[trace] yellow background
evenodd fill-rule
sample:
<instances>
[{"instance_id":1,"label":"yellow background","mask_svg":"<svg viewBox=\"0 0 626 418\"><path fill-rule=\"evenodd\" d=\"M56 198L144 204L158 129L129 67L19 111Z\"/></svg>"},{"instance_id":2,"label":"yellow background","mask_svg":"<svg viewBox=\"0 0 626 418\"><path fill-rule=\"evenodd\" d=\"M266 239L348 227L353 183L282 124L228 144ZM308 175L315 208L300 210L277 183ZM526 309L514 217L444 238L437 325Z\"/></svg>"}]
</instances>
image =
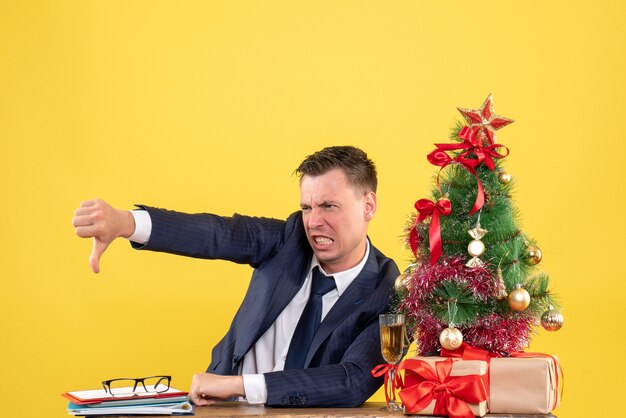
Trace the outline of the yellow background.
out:
<instances>
[{"instance_id":1,"label":"yellow background","mask_svg":"<svg viewBox=\"0 0 626 418\"><path fill-rule=\"evenodd\" d=\"M305 155L331 144L353 144L366 149L379 168L379 211L369 231L374 243L404 268L409 257L399 237L416 199L429 196L434 168L424 158L436 142L446 142L450 127L460 116L455 107L477 108L493 92L496 112L517 122L499 131L499 140L512 150L505 165L517 182L515 197L525 233L537 239L544 254L542 266L552 277L552 288L562 300L566 324L559 333L539 332L530 349L559 355L565 368L566 388L559 417L613 414L622 398L624 331L623 215L624 211L623 115L626 107L625 7L621 1L468 1L315 1L132 2L130 1L3 1L0 14L0 176L2 199L0 218L0 415L26 417L31 407L50 417L64 417L66 404L60 392L97 387L103 378L170 373L177 388L188 389L192 373L203 371L210 360L210 350L226 330L247 286L250 267L133 251L126 242L115 242L103 258L101 275L92 275L87 262L92 243L75 237L70 221L79 201L100 196L121 209L142 203L192 212L241 213L284 218L299 205L298 185L291 173Z\"/></svg>"}]
</instances>

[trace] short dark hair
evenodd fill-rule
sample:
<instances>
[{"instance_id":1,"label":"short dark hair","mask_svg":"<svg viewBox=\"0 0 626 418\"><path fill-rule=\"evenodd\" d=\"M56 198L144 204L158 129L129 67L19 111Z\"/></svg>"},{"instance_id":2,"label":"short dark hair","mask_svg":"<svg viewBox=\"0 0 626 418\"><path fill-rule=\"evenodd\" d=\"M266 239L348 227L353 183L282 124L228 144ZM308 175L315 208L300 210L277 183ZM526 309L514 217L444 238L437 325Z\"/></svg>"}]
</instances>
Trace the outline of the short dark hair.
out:
<instances>
[{"instance_id":1,"label":"short dark hair","mask_svg":"<svg viewBox=\"0 0 626 418\"><path fill-rule=\"evenodd\" d=\"M304 160L295 171L301 180L304 175L315 176L322 175L334 169L339 169L343 170L350 184L354 187L364 192L376 192L377 186L377 177L376 168L374 162L368 158L366 153L357 147L351 146L333 146L322 149L308 156Z\"/></svg>"}]
</instances>

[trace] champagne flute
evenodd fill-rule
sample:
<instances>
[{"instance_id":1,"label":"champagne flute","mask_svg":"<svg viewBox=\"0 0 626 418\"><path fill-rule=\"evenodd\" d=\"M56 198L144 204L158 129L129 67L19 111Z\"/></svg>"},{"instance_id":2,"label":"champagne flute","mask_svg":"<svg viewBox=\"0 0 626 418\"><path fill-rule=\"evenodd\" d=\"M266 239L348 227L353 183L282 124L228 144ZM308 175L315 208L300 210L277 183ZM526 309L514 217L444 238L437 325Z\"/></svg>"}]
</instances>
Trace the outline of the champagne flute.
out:
<instances>
[{"instance_id":1,"label":"champagne flute","mask_svg":"<svg viewBox=\"0 0 626 418\"><path fill-rule=\"evenodd\" d=\"M395 365L402 359L405 336L405 319L403 314L381 314L379 317L380 330L381 350L384 360L391 365ZM388 372L387 405L384 409L392 411L400 411L403 409L395 402L395 389L394 385L395 373L395 367L391 367Z\"/></svg>"}]
</instances>

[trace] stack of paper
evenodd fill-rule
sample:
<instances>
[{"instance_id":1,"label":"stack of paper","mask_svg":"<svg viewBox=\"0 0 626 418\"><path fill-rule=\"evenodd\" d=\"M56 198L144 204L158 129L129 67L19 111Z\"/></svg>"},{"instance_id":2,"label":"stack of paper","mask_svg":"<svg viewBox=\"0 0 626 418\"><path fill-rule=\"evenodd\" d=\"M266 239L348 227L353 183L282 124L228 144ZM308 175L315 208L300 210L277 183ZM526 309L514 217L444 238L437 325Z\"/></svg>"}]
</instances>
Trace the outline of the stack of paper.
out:
<instances>
[{"instance_id":1,"label":"stack of paper","mask_svg":"<svg viewBox=\"0 0 626 418\"><path fill-rule=\"evenodd\" d=\"M102 390L91 390L68 392L61 395L71 400L67 409L69 415L91 416L102 415L126 415L130 414L145 415L190 415L194 413L193 406L188 399L188 393L170 387L166 392L156 393L139 392L129 396L113 396Z\"/></svg>"}]
</instances>

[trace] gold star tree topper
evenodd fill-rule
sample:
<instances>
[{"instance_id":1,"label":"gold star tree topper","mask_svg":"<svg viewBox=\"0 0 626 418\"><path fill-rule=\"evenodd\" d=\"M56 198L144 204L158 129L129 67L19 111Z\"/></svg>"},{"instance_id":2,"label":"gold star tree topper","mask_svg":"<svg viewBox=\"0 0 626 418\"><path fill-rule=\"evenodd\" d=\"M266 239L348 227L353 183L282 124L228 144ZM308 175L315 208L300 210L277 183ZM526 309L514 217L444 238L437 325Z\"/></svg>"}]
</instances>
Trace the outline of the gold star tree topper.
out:
<instances>
[{"instance_id":1,"label":"gold star tree topper","mask_svg":"<svg viewBox=\"0 0 626 418\"><path fill-rule=\"evenodd\" d=\"M478 138L482 143L483 146L494 145L496 135L495 131L515 121L495 114L493 108L493 103L492 96L490 93L482 106L476 110L458 108L459 111L467 121L471 129L476 129Z\"/></svg>"}]
</instances>

